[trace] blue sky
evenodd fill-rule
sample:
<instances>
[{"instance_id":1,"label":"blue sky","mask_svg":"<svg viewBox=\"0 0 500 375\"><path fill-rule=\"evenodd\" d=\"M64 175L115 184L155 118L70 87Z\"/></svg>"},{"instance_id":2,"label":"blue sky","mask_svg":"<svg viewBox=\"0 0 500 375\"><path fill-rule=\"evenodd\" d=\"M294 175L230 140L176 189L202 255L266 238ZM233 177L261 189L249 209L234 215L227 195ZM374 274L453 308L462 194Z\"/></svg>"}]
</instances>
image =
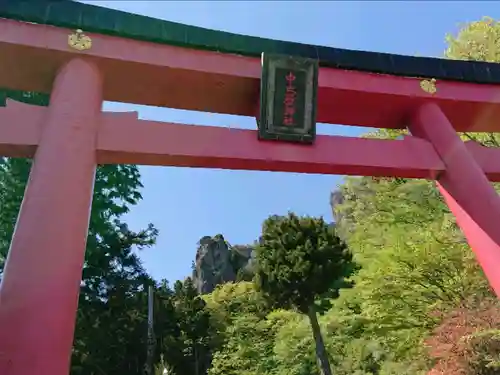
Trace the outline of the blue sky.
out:
<instances>
[{"instance_id":1,"label":"blue sky","mask_svg":"<svg viewBox=\"0 0 500 375\"><path fill-rule=\"evenodd\" d=\"M448 33L455 33L463 22L473 21L485 16L500 18L500 3L492 1L422 1L418 2L402 1L196 1L144 1L81 1L88 3L183 23L242 34L344 48L425 56L441 56L445 48L444 36ZM329 193L342 182L341 176L335 176L159 167L141 167L144 200L127 216L127 222L136 230L152 222L161 231L157 246L140 253L146 269L157 279L164 278L173 281L189 275L191 263L194 258L198 240L203 236L221 233L232 244L249 244L259 236L261 222L270 214L283 214L290 210L303 214L322 216L330 220ZM247 117L227 116L116 103L105 103L104 110L119 111L138 111L141 118L162 121L255 129L255 120ZM320 124L317 131L322 134L360 135L364 130L359 128Z\"/></svg>"}]
</instances>

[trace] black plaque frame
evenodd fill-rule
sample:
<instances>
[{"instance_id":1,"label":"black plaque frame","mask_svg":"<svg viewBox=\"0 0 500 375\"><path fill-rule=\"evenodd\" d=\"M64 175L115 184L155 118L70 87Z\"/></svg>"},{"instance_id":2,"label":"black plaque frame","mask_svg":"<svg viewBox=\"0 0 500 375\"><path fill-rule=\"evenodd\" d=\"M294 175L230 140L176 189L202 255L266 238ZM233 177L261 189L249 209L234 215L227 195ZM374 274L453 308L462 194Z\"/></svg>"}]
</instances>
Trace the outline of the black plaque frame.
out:
<instances>
[{"instance_id":1,"label":"black plaque frame","mask_svg":"<svg viewBox=\"0 0 500 375\"><path fill-rule=\"evenodd\" d=\"M316 137L316 108L319 64L317 60L306 58L262 53L262 72L260 94L260 118L258 121L258 131L259 139L266 140L278 140L301 143L313 143ZM305 75L305 81L302 87L296 88L303 91L304 101L303 106L305 107L300 109L303 116L297 121L299 126L288 126L281 123L275 123L274 116L274 110L283 103L277 103L276 76L278 70L282 71L283 69Z\"/></svg>"}]
</instances>

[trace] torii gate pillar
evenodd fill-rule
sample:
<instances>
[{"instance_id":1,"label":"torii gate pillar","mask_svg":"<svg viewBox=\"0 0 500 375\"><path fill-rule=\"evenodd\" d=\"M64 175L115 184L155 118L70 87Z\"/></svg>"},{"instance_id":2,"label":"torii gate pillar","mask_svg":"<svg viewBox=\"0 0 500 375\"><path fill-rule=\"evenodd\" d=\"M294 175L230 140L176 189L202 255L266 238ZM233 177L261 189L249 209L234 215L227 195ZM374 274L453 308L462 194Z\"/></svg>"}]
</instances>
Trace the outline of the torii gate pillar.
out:
<instances>
[{"instance_id":1,"label":"torii gate pillar","mask_svg":"<svg viewBox=\"0 0 500 375\"><path fill-rule=\"evenodd\" d=\"M54 83L50 104L42 129L41 140L36 153L5 266L4 275L0 290L0 375L25 375L29 374L52 375L68 375L78 300L86 243L96 165L96 138L102 103L102 79L96 67L89 62L76 58L67 63L59 72Z\"/></svg>"},{"instance_id":2,"label":"torii gate pillar","mask_svg":"<svg viewBox=\"0 0 500 375\"><path fill-rule=\"evenodd\" d=\"M409 128L413 135L426 139L432 144L444 163L445 169L441 176L437 176L437 185L451 211L455 215L456 219L496 295L500 297L500 198L485 174L456 132L452 125L436 103L428 103L418 109Z\"/></svg>"}]
</instances>

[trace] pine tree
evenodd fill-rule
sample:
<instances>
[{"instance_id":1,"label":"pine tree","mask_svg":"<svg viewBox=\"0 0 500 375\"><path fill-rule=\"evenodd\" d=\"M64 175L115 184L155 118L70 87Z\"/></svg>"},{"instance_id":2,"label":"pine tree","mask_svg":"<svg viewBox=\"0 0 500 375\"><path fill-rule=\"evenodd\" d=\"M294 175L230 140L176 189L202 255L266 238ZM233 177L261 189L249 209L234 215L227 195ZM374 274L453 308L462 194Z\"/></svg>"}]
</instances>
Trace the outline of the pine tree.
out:
<instances>
[{"instance_id":1,"label":"pine tree","mask_svg":"<svg viewBox=\"0 0 500 375\"><path fill-rule=\"evenodd\" d=\"M331 375L331 369L317 317L317 313L323 312L330 306L329 299L338 298L340 289L351 287L352 283L347 280L353 275L357 268L351 253L346 246L336 235L333 227L327 224L322 218L301 217L289 212L288 216L271 216L264 222L260 241L256 249L257 261L256 282L259 289L268 302L276 308L293 309L309 317L315 343L318 365L323 375Z\"/></svg>"}]
</instances>

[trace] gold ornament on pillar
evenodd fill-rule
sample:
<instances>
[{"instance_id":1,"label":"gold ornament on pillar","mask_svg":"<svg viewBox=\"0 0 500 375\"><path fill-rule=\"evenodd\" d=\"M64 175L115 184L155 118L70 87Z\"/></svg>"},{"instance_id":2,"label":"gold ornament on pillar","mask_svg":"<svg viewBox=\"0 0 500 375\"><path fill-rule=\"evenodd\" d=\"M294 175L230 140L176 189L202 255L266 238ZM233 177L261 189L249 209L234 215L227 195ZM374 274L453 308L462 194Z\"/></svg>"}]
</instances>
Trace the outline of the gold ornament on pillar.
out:
<instances>
[{"instance_id":1,"label":"gold ornament on pillar","mask_svg":"<svg viewBox=\"0 0 500 375\"><path fill-rule=\"evenodd\" d=\"M436 83L436 79L432 78L433 79L425 79L420 81L420 86L422 90L430 94L435 94L437 91Z\"/></svg>"},{"instance_id":2,"label":"gold ornament on pillar","mask_svg":"<svg viewBox=\"0 0 500 375\"><path fill-rule=\"evenodd\" d=\"M68 36L68 44L70 47L79 51L89 50L92 46L92 41L90 37L84 34L82 30L78 29L76 31Z\"/></svg>"}]
</instances>

